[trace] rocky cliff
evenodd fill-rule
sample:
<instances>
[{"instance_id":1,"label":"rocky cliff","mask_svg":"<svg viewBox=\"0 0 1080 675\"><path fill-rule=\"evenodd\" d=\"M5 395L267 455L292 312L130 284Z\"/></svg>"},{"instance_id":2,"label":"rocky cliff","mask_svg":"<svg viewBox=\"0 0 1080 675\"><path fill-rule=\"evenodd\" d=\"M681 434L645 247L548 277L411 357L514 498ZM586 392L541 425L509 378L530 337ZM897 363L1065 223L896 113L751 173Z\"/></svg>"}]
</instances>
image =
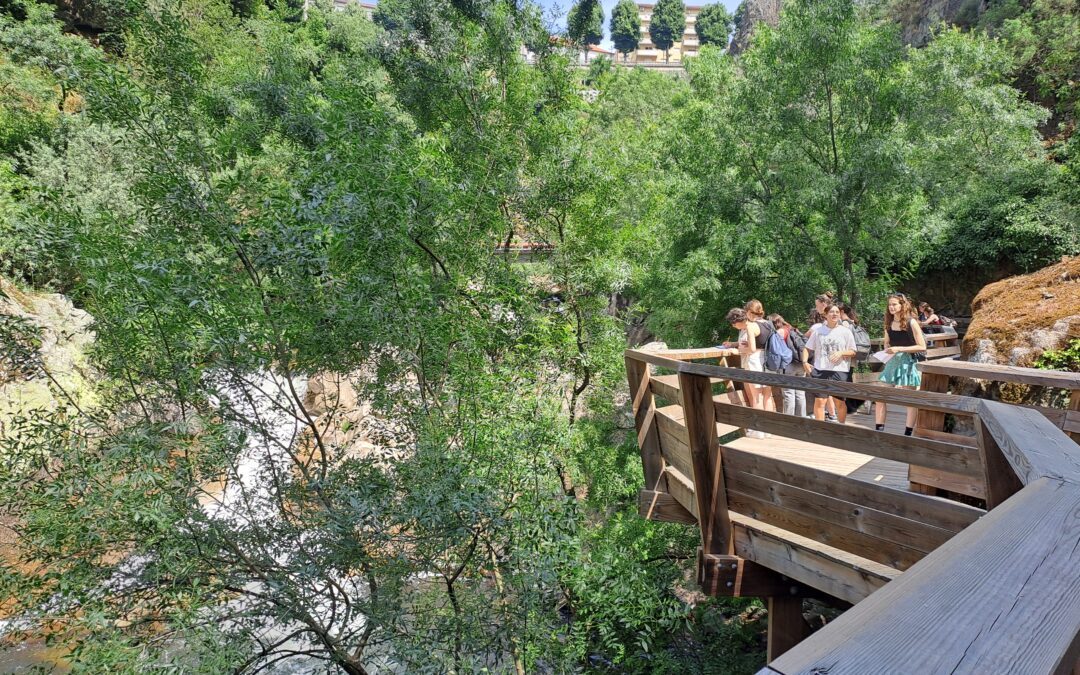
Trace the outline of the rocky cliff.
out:
<instances>
[{"instance_id":1,"label":"rocky cliff","mask_svg":"<svg viewBox=\"0 0 1080 675\"><path fill-rule=\"evenodd\" d=\"M973 26L987 9L987 0L870 0L864 3L870 12L899 23L903 42L917 47L926 45L934 29L943 23L965 26ZM782 0L744 0L736 12L736 24L729 50L733 54L741 53L748 47L755 27L761 23L773 26L777 25L782 7Z\"/></svg>"}]
</instances>

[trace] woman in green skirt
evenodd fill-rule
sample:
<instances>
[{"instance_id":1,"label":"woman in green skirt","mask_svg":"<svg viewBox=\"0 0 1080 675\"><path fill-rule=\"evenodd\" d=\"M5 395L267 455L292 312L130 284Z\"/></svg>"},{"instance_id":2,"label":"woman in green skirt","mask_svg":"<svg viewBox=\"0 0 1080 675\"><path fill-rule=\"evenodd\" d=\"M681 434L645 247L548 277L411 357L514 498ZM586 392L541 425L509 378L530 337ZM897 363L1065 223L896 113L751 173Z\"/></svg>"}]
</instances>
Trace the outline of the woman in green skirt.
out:
<instances>
[{"instance_id":1,"label":"woman in green skirt","mask_svg":"<svg viewBox=\"0 0 1080 675\"><path fill-rule=\"evenodd\" d=\"M917 389L921 382L921 375L917 368L916 353L926 353L926 342L915 311L909 299L902 293L895 293L888 296L885 320L884 351L892 356L887 362L879 378L881 382L905 389ZM879 431L884 430L887 408L885 402L876 402L875 407L875 428ZM905 435L911 435L914 427L916 409L908 406L906 420Z\"/></svg>"}]
</instances>

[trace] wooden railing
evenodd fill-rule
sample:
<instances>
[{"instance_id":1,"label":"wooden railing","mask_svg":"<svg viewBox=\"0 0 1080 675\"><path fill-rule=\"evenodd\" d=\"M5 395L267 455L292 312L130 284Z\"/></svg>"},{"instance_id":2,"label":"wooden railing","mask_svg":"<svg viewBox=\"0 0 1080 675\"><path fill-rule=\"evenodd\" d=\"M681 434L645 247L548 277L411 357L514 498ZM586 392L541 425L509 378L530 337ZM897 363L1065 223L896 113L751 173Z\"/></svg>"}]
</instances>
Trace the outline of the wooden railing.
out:
<instances>
[{"instance_id":1,"label":"wooden railing","mask_svg":"<svg viewBox=\"0 0 1080 675\"><path fill-rule=\"evenodd\" d=\"M697 524L702 536L697 579L707 594L769 598L769 673L1072 672L1080 652L1080 448L1039 411L981 399L759 373L689 361L725 355L716 349L655 352L627 350L626 360L646 484L639 497L644 517ZM973 419L975 439L940 432L932 438L916 438L745 408L737 383L752 383L890 403ZM989 510L816 469L811 462L784 461L730 445L741 427L956 474L979 486ZM821 593L856 606L806 640L800 598ZM671 371L668 375L650 373L650 366Z\"/></svg>"}]
</instances>

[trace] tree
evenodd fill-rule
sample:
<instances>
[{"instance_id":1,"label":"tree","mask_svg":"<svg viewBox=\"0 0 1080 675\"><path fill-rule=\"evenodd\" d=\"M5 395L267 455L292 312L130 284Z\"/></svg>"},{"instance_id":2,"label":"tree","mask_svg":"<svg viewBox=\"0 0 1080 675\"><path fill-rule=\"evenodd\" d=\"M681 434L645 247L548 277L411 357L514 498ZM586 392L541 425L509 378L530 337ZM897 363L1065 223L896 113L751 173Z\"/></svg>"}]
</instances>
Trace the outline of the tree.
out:
<instances>
[{"instance_id":1,"label":"tree","mask_svg":"<svg viewBox=\"0 0 1080 675\"><path fill-rule=\"evenodd\" d=\"M571 8L567 18L567 25L568 35L572 41L583 48L586 62L588 59L589 46L599 43L603 36L603 8L598 0L579 0Z\"/></svg>"},{"instance_id":2,"label":"tree","mask_svg":"<svg viewBox=\"0 0 1080 675\"><path fill-rule=\"evenodd\" d=\"M667 61L670 48L677 42L681 41L685 26L685 6L682 0L658 0L652 12L649 28L650 37L655 45L665 52L665 61Z\"/></svg>"},{"instance_id":3,"label":"tree","mask_svg":"<svg viewBox=\"0 0 1080 675\"><path fill-rule=\"evenodd\" d=\"M703 46L709 44L718 46L722 48L727 46L733 25L733 19L731 15L722 4L712 4L704 7L697 16L695 27L699 42Z\"/></svg>"},{"instance_id":4,"label":"tree","mask_svg":"<svg viewBox=\"0 0 1080 675\"><path fill-rule=\"evenodd\" d=\"M637 5L633 0L620 0L613 9L609 27L613 43L617 51L623 54L624 61L628 58L628 54L636 50L640 41L640 17Z\"/></svg>"}]
</instances>

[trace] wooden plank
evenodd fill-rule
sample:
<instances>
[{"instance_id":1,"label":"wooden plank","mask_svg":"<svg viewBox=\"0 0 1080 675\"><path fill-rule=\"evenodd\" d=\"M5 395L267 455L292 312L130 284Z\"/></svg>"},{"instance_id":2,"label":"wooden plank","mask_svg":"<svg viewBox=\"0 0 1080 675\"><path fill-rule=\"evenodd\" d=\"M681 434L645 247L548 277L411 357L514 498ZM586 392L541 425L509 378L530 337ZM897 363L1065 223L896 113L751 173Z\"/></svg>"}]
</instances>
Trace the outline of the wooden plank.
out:
<instances>
[{"instance_id":1,"label":"wooden plank","mask_svg":"<svg viewBox=\"0 0 1080 675\"><path fill-rule=\"evenodd\" d=\"M1077 440L1076 434L1080 431L1080 412L1071 411L1067 412L1065 420L1061 427L1065 431L1073 435L1074 440Z\"/></svg>"},{"instance_id":2,"label":"wooden plank","mask_svg":"<svg viewBox=\"0 0 1080 675\"><path fill-rule=\"evenodd\" d=\"M698 514L694 486L692 480L673 467L669 466L665 468L665 474L669 491L673 498L695 517L696 520Z\"/></svg>"},{"instance_id":3,"label":"wooden plank","mask_svg":"<svg viewBox=\"0 0 1080 675\"><path fill-rule=\"evenodd\" d=\"M1080 389L1073 389L1070 395L1070 400L1068 408L1070 412L1067 415L1065 424L1062 425L1063 430L1069 433L1073 440L1080 443ZM1080 675L1080 663L1078 663L1078 675Z\"/></svg>"},{"instance_id":4,"label":"wooden plank","mask_svg":"<svg viewBox=\"0 0 1080 675\"><path fill-rule=\"evenodd\" d=\"M738 350L731 348L717 348L710 347L706 348L668 349L657 351L656 353L671 359L686 360L721 358L734 354L738 354Z\"/></svg>"},{"instance_id":5,"label":"wooden plank","mask_svg":"<svg viewBox=\"0 0 1080 675\"><path fill-rule=\"evenodd\" d=\"M938 342L946 343L958 339L958 334L954 331L950 332L936 333L924 333L925 342L929 345ZM873 338L870 343L879 350L883 348L884 342L882 338Z\"/></svg>"},{"instance_id":6,"label":"wooden plank","mask_svg":"<svg viewBox=\"0 0 1080 675\"><path fill-rule=\"evenodd\" d=\"M727 404L716 400L715 405L717 420L745 428L751 428L812 443L934 468L972 477L982 477L982 468L977 451L971 448L934 440L882 433L852 425L842 425Z\"/></svg>"},{"instance_id":7,"label":"wooden plank","mask_svg":"<svg viewBox=\"0 0 1080 675\"><path fill-rule=\"evenodd\" d=\"M854 398L928 409L960 415L970 416L975 414L980 400L975 398L917 391L797 377L678 361L647 352L626 349L626 357L674 370L678 373L700 375L707 377L784 388L796 389L845 398Z\"/></svg>"},{"instance_id":8,"label":"wooden plank","mask_svg":"<svg viewBox=\"0 0 1080 675\"><path fill-rule=\"evenodd\" d=\"M846 552L903 571L925 557L925 552L907 548L822 519L816 518L799 509L781 507L770 501L754 497L732 489L728 493L730 513L738 513Z\"/></svg>"},{"instance_id":9,"label":"wooden plank","mask_svg":"<svg viewBox=\"0 0 1080 675\"><path fill-rule=\"evenodd\" d=\"M945 424L945 411L932 410L925 408L920 408L916 413L914 435L921 437L927 437L922 431L933 432L943 432ZM923 373L919 391L943 394L948 391L949 379L947 375L932 373ZM935 485L922 482L935 474L925 471L921 471L919 466L910 466L909 471L909 479L912 491L924 491L930 493Z\"/></svg>"},{"instance_id":10,"label":"wooden plank","mask_svg":"<svg viewBox=\"0 0 1080 675\"><path fill-rule=\"evenodd\" d=\"M768 598L767 607L767 659L771 662L799 643L810 633L810 629L802 614L802 599L797 597L780 596Z\"/></svg>"},{"instance_id":11,"label":"wooden plank","mask_svg":"<svg viewBox=\"0 0 1080 675\"><path fill-rule=\"evenodd\" d=\"M917 521L951 533L958 532L977 520L986 511L952 501L910 493L877 484L838 475L825 473L797 463L763 457L749 451L723 446L725 469L742 472L820 493L827 494L838 499L894 514L899 517Z\"/></svg>"},{"instance_id":12,"label":"wooden plank","mask_svg":"<svg viewBox=\"0 0 1080 675\"><path fill-rule=\"evenodd\" d=\"M682 407L672 406L657 409L656 418L656 422L659 430L668 434L676 438L685 445L689 446L689 439L685 425L682 418Z\"/></svg>"},{"instance_id":13,"label":"wooden plank","mask_svg":"<svg viewBox=\"0 0 1080 675\"><path fill-rule=\"evenodd\" d=\"M705 553L727 554L731 552L730 527L727 508L727 498L724 486L721 457L719 450L711 385L708 377L679 373L679 383L683 398L683 410L693 468L693 480L702 536L702 547Z\"/></svg>"},{"instance_id":14,"label":"wooden plank","mask_svg":"<svg viewBox=\"0 0 1080 675\"><path fill-rule=\"evenodd\" d=\"M1003 365L962 361L944 361L940 362L925 362L919 365L920 371L948 376L1009 382L1074 390L1080 390L1080 373L1046 370Z\"/></svg>"},{"instance_id":15,"label":"wooden plank","mask_svg":"<svg viewBox=\"0 0 1080 675\"><path fill-rule=\"evenodd\" d=\"M1023 488L1023 484L1018 477L1001 448L987 427L981 415L975 419L978 443L984 469L984 480L986 492L985 501L988 510L995 508Z\"/></svg>"},{"instance_id":16,"label":"wooden plank","mask_svg":"<svg viewBox=\"0 0 1080 675\"><path fill-rule=\"evenodd\" d=\"M921 428L916 428L913 433L914 437L932 439L963 446L971 448L977 448L977 438L970 436L966 436L958 434Z\"/></svg>"},{"instance_id":17,"label":"wooden plank","mask_svg":"<svg viewBox=\"0 0 1080 675\"><path fill-rule=\"evenodd\" d=\"M666 463L675 467L682 473L687 476L693 475L692 457L689 447L685 442L685 437L680 439L668 434L665 430L661 429L660 434L660 439L662 454Z\"/></svg>"},{"instance_id":18,"label":"wooden plank","mask_svg":"<svg viewBox=\"0 0 1080 675\"><path fill-rule=\"evenodd\" d=\"M730 515L733 526L735 553L842 600L856 604L901 574L897 570L767 524L733 511Z\"/></svg>"},{"instance_id":19,"label":"wooden plank","mask_svg":"<svg viewBox=\"0 0 1080 675\"><path fill-rule=\"evenodd\" d=\"M726 483L729 493L736 492L767 502L777 507L798 512L809 517L860 533L874 540L869 543L879 546L893 545L910 549L917 554L914 559L921 559L923 555L935 549L953 536L954 532L896 515L890 510L880 510L858 503L837 498L828 491L818 492L751 474L732 470L728 466L725 470ZM873 557L857 551L852 551L864 557ZM887 562L892 567L897 565Z\"/></svg>"},{"instance_id":20,"label":"wooden plank","mask_svg":"<svg viewBox=\"0 0 1080 675\"><path fill-rule=\"evenodd\" d=\"M1028 484L1041 477L1080 482L1080 447L1038 412L1034 410L992 401L983 401L979 417L1022 483Z\"/></svg>"},{"instance_id":21,"label":"wooden plank","mask_svg":"<svg viewBox=\"0 0 1080 675\"><path fill-rule=\"evenodd\" d=\"M926 350L926 359L931 360L935 360L942 359L946 357L961 355L961 348L958 346L946 346L942 347L930 348Z\"/></svg>"},{"instance_id":22,"label":"wooden plank","mask_svg":"<svg viewBox=\"0 0 1080 675\"><path fill-rule=\"evenodd\" d=\"M666 376L652 376L650 379L650 387L653 394L665 400L670 404L681 405L681 395L677 386L677 376L672 375Z\"/></svg>"},{"instance_id":23,"label":"wooden plank","mask_svg":"<svg viewBox=\"0 0 1080 675\"><path fill-rule=\"evenodd\" d=\"M643 468L646 489L666 492L666 485L663 471L664 467L656 425L655 414L656 408L649 385L649 372L646 364L628 357L625 361L637 437Z\"/></svg>"},{"instance_id":24,"label":"wooden plank","mask_svg":"<svg viewBox=\"0 0 1080 675\"><path fill-rule=\"evenodd\" d=\"M916 491L916 486L925 486L929 489L923 494L932 494L936 493L936 488L985 500L986 495L985 486L982 476L977 477L963 476L945 471L918 466L910 465L908 473L908 477L911 484L912 491Z\"/></svg>"},{"instance_id":25,"label":"wooden plank","mask_svg":"<svg viewBox=\"0 0 1080 675\"><path fill-rule=\"evenodd\" d=\"M675 522L693 525L697 523L697 518L683 507L673 496L667 493L645 490L639 490L638 502L639 506L639 514L649 520L668 522Z\"/></svg>"},{"instance_id":26,"label":"wooden plank","mask_svg":"<svg viewBox=\"0 0 1080 675\"><path fill-rule=\"evenodd\" d=\"M817 591L785 577L763 566L738 556L728 555L705 554L698 550L698 583L706 594L715 597L764 597L781 596L802 597L820 595Z\"/></svg>"},{"instance_id":27,"label":"wooden plank","mask_svg":"<svg viewBox=\"0 0 1080 675\"><path fill-rule=\"evenodd\" d=\"M1076 552L1080 546L1080 485L1040 478L882 589L851 609L770 665L781 673L827 672L831 675L892 672L917 673L1069 673L1080 656L1080 567L1076 563Z\"/></svg>"}]
</instances>

